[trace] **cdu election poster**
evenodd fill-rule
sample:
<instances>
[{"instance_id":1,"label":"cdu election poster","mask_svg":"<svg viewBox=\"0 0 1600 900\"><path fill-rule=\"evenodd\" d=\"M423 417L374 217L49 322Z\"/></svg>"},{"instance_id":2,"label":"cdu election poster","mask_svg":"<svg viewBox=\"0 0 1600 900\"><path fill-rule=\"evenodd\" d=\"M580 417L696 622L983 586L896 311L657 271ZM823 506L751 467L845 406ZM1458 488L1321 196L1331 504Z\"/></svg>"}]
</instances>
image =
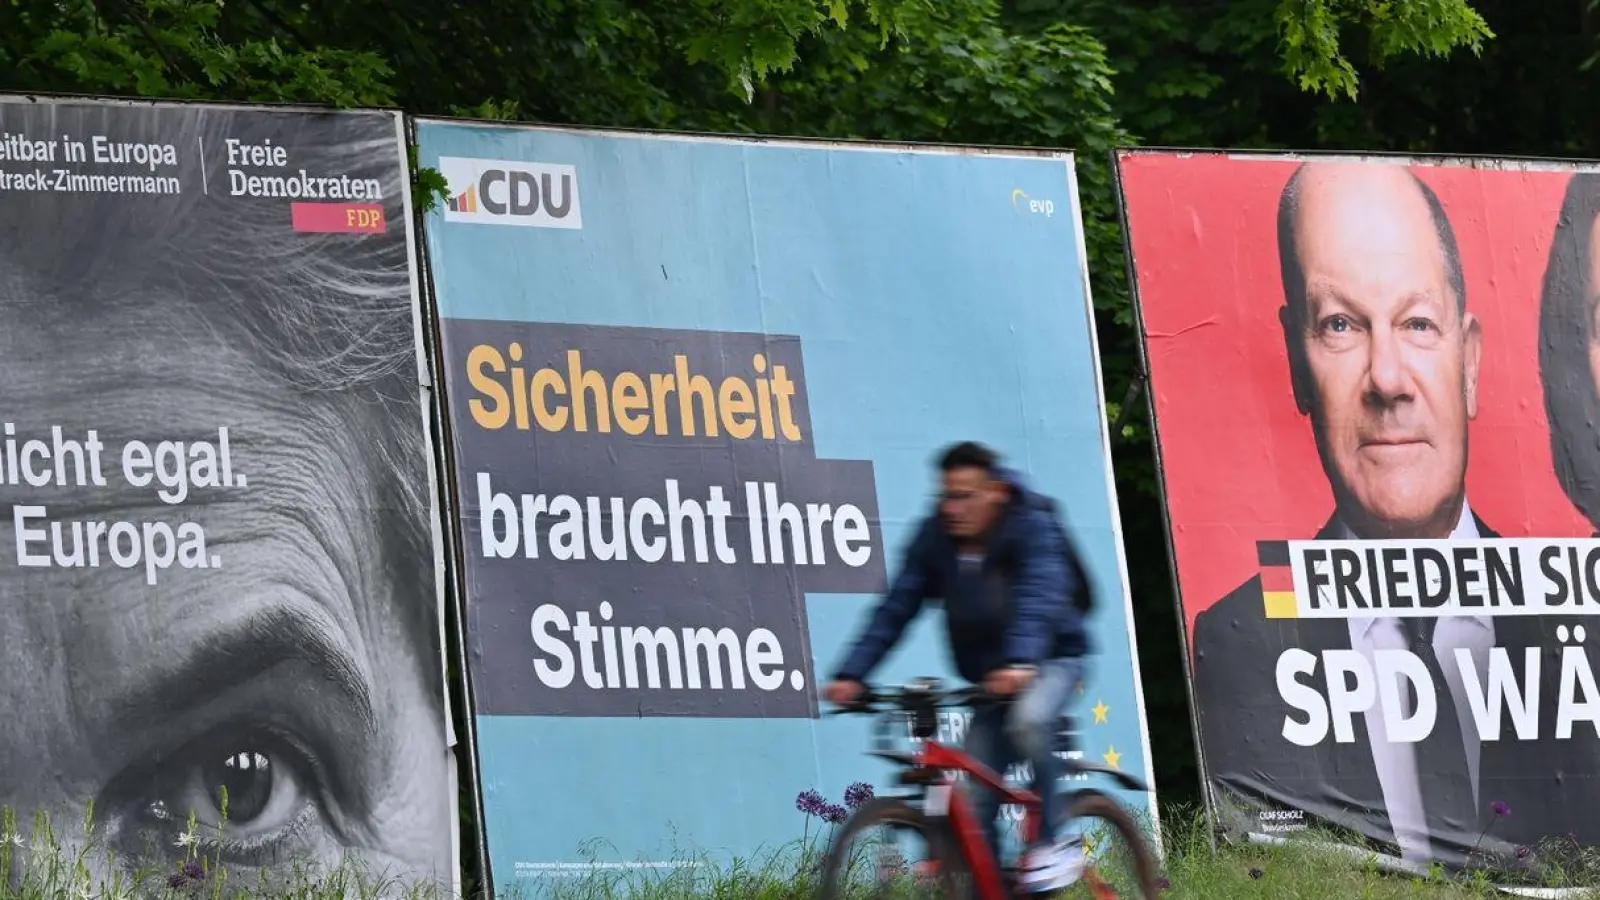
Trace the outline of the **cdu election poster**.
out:
<instances>
[{"instance_id":1,"label":"cdu election poster","mask_svg":"<svg viewBox=\"0 0 1600 900\"><path fill-rule=\"evenodd\" d=\"M1232 836L1278 837L1327 828L1415 867L1476 868L1508 882L1570 865L1583 848L1600 843L1600 702L1587 639L1600 636L1600 336L1596 316L1600 173L1584 166L1508 161L1125 151L1117 158L1146 353L1203 764L1215 815Z\"/></svg>"},{"instance_id":2,"label":"cdu election poster","mask_svg":"<svg viewBox=\"0 0 1600 900\"><path fill-rule=\"evenodd\" d=\"M488 848L496 892L546 890L557 880L615 871L656 875L706 862L765 859L826 828L797 809L796 795L814 790L835 805L856 781L892 789L888 765L872 758L870 719L820 716L819 691L869 617L938 492L937 453L957 440L982 440L1058 504L1097 595L1089 680L1073 704L1085 757L1150 778L1071 156L620 133L418 120L419 162L444 174L450 196L426 217L429 263L441 320L442 370L464 576L468 654ZM920 675L958 683L947 653L942 612L930 601L870 681L891 686ZM955 711L940 737L959 741L965 714ZM1153 796L1123 797L1153 814Z\"/></svg>"},{"instance_id":3,"label":"cdu election poster","mask_svg":"<svg viewBox=\"0 0 1600 900\"><path fill-rule=\"evenodd\" d=\"M356 862L373 878L452 885L456 880L456 798L441 643L441 558L422 360L402 123L397 113L303 111L6 97L0 100L0 365L6 389L1 413L0 710L0 867L17 884L49 859L50 834L74 884L55 883L60 895L110 896L147 877L153 889L215 883L219 869L250 883ZM204 870L184 869L195 853L206 860Z\"/></svg>"}]
</instances>

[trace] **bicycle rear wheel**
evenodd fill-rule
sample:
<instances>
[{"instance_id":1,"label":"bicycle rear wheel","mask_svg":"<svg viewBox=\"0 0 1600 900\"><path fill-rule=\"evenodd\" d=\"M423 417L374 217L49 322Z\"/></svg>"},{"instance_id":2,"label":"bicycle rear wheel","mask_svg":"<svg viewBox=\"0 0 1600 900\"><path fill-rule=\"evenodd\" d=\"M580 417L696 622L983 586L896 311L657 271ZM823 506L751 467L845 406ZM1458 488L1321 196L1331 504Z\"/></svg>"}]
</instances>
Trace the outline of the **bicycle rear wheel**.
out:
<instances>
[{"instance_id":1,"label":"bicycle rear wheel","mask_svg":"<svg viewBox=\"0 0 1600 900\"><path fill-rule=\"evenodd\" d=\"M1073 793L1066 814L1066 832L1082 836L1087 860L1082 878L1056 896L1061 900L1154 900L1160 891L1157 861L1154 852L1138 824L1125 809L1108 795L1091 788Z\"/></svg>"},{"instance_id":2,"label":"bicycle rear wheel","mask_svg":"<svg viewBox=\"0 0 1600 900\"><path fill-rule=\"evenodd\" d=\"M823 862L819 900L865 900L870 897L942 897L948 900L970 900L970 875L949 831L940 820L930 819L901 799L880 796L861 806L835 834Z\"/></svg>"}]
</instances>

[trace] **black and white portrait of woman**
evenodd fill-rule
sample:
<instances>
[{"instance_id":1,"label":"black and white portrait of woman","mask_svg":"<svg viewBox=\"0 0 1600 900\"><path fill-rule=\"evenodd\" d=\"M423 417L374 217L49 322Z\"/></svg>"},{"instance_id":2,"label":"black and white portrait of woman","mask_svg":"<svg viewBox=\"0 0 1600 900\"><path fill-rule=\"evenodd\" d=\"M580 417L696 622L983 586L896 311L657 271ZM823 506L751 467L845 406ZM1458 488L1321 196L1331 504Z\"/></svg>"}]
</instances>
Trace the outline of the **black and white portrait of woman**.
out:
<instances>
[{"instance_id":1,"label":"black and white portrait of woman","mask_svg":"<svg viewBox=\"0 0 1600 900\"><path fill-rule=\"evenodd\" d=\"M47 813L58 841L83 844L85 809L93 807L91 866L169 867L191 848L246 877L357 858L383 877L451 881L455 822L441 644L438 556L415 296L407 238L403 149L393 115L14 100L0 104L0 457L0 804L12 809L19 833L4 844L19 859L37 815Z\"/></svg>"}]
</instances>

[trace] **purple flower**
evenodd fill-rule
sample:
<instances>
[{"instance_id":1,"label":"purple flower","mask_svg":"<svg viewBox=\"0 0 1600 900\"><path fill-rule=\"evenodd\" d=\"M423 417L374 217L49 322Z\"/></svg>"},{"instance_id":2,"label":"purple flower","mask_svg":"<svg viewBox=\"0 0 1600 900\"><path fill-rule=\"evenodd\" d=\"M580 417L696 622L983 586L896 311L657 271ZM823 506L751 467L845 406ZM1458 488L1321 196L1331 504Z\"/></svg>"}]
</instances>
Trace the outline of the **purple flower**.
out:
<instances>
[{"instance_id":1,"label":"purple flower","mask_svg":"<svg viewBox=\"0 0 1600 900\"><path fill-rule=\"evenodd\" d=\"M1496 817L1509 817L1511 813L1511 809L1508 804L1501 800L1494 800L1490 806L1493 813Z\"/></svg>"},{"instance_id":2,"label":"purple flower","mask_svg":"<svg viewBox=\"0 0 1600 900\"><path fill-rule=\"evenodd\" d=\"M1259 879L1263 877L1264 873L1260 868L1253 867L1247 872L1252 879Z\"/></svg>"},{"instance_id":3,"label":"purple flower","mask_svg":"<svg viewBox=\"0 0 1600 900\"><path fill-rule=\"evenodd\" d=\"M204 875L203 867L198 860L190 860L183 865L181 872L187 878L197 881L203 879Z\"/></svg>"},{"instance_id":4,"label":"purple flower","mask_svg":"<svg viewBox=\"0 0 1600 900\"><path fill-rule=\"evenodd\" d=\"M1520 845L1515 848L1515 857L1519 860L1524 860L1531 854L1530 847Z\"/></svg>"},{"instance_id":5,"label":"purple flower","mask_svg":"<svg viewBox=\"0 0 1600 900\"><path fill-rule=\"evenodd\" d=\"M845 807L833 804L826 804L821 812L820 816L830 823L835 824L842 824L848 817L848 811Z\"/></svg>"},{"instance_id":6,"label":"purple flower","mask_svg":"<svg viewBox=\"0 0 1600 900\"><path fill-rule=\"evenodd\" d=\"M797 809L807 815L822 817L828 805L823 797L815 790L809 789L798 793L795 803Z\"/></svg>"},{"instance_id":7,"label":"purple flower","mask_svg":"<svg viewBox=\"0 0 1600 900\"><path fill-rule=\"evenodd\" d=\"M852 809L858 808L872 799L874 795L872 786L863 782L857 782L850 785L846 790L844 796L846 806Z\"/></svg>"},{"instance_id":8,"label":"purple flower","mask_svg":"<svg viewBox=\"0 0 1600 900\"><path fill-rule=\"evenodd\" d=\"M168 881L169 887L176 889L184 887L187 882L186 876L181 872L174 872L169 876Z\"/></svg>"},{"instance_id":9,"label":"purple flower","mask_svg":"<svg viewBox=\"0 0 1600 900\"><path fill-rule=\"evenodd\" d=\"M1169 879L1165 877L1161 877L1158 882L1158 890L1163 891L1171 889L1171 883Z\"/></svg>"}]
</instances>

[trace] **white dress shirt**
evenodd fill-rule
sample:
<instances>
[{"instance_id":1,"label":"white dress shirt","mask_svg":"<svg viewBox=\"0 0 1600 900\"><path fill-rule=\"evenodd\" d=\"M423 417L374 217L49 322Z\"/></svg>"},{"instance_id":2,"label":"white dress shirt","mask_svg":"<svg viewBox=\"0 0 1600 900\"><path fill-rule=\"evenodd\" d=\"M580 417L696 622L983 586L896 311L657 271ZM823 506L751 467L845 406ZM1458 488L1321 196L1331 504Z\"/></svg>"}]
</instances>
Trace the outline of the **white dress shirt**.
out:
<instances>
[{"instance_id":1,"label":"white dress shirt","mask_svg":"<svg viewBox=\"0 0 1600 900\"><path fill-rule=\"evenodd\" d=\"M1376 703L1364 713L1377 774L1390 821L1404 859L1424 863L1429 861L1428 835L1419 784L1413 743L1389 741L1381 707ZM1439 659L1460 724L1476 807L1479 782L1480 743L1455 656L1455 648L1470 648L1480 684L1486 683L1489 653L1494 643L1493 620L1483 616L1455 616L1438 618L1432 642ZM1409 642L1399 619L1365 617L1348 619L1352 649L1362 654L1372 665L1375 650L1407 650ZM1480 536L1468 505L1464 502L1459 520L1449 538L1469 541ZM1342 521L1334 520L1331 537L1349 541L1357 538ZM1405 717L1412 714L1404 678L1396 676ZM1440 696L1439 714L1449 714Z\"/></svg>"}]
</instances>

